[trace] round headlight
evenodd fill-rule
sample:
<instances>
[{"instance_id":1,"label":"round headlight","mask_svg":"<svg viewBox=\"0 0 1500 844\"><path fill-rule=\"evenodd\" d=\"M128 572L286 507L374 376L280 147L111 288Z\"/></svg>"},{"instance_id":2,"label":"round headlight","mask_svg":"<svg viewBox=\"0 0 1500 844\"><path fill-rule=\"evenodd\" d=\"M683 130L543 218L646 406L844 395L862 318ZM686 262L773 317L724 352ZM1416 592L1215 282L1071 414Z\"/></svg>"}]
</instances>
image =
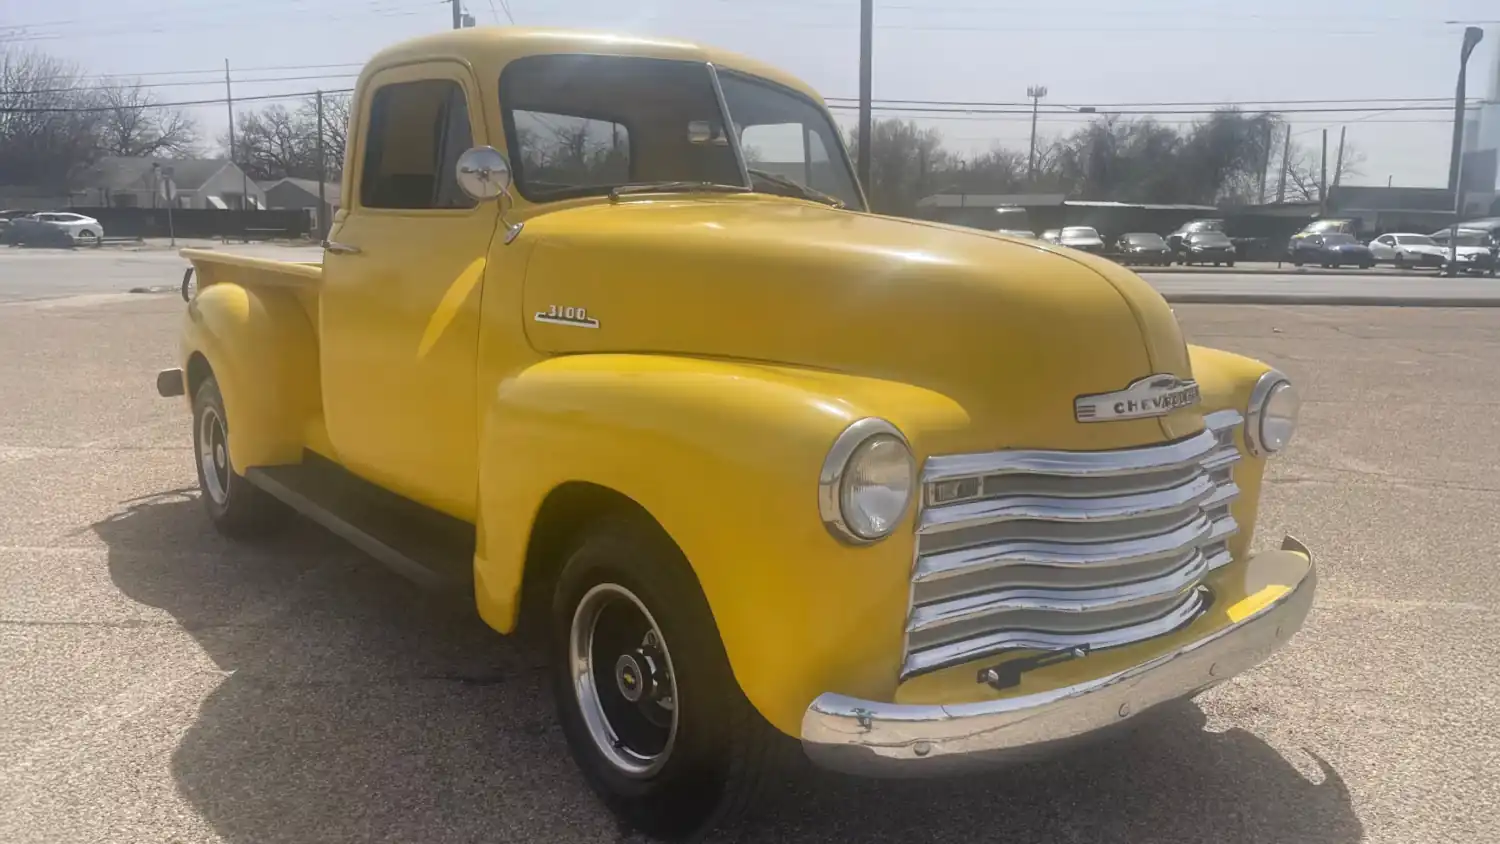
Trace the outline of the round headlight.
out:
<instances>
[{"instance_id":1,"label":"round headlight","mask_svg":"<svg viewBox=\"0 0 1500 844\"><path fill-rule=\"evenodd\" d=\"M915 484L915 468L913 456L903 436L893 425L881 419L867 418L853 423L837 438L826 459L819 480L819 509L824 523L839 539L854 543L874 542L889 535L903 516L910 502Z\"/></svg>"},{"instance_id":2,"label":"round headlight","mask_svg":"<svg viewBox=\"0 0 1500 844\"><path fill-rule=\"evenodd\" d=\"M1301 401L1296 390L1283 374L1273 370L1261 376L1251 393L1245 432L1247 444L1252 454L1259 456L1277 453L1285 448L1294 434Z\"/></svg>"}]
</instances>

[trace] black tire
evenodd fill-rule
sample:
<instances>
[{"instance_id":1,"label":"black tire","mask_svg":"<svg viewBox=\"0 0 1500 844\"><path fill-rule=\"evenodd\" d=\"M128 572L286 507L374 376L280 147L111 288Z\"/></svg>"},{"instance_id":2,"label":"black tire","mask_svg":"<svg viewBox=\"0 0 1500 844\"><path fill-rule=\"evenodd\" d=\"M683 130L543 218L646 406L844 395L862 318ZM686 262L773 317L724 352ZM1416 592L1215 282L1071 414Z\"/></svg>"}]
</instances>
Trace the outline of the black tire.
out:
<instances>
[{"instance_id":1,"label":"black tire","mask_svg":"<svg viewBox=\"0 0 1500 844\"><path fill-rule=\"evenodd\" d=\"M81 245L92 247L97 247L101 245L101 237L95 232L88 230L84 230L79 233L78 240Z\"/></svg>"},{"instance_id":2,"label":"black tire","mask_svg":"<svg viewBox=\"0 0 1500 844\"><path fill-rule=\"evenodd\" d=\"M1404 256L1399 253L1393 259L1393 266L1399 270L1404 270L1406 267Z\"/></svg>"},{"instance_id":3,"label":"black tire","mask_svg":"<svg viewBox=\"0 0 1500 844\"><path fill-rule=\"evenodd\" d=\"M224 535L234 538L251 538L269 533L283 522L289 511L270 495L252 484L234 470L228 456L228 424L221 394L215 379L210 375L199 387L193 399L194 439L193 455L202 500L214 527Z\"/></svg>"},{"instance_id":4,"label":"black tire","mask_svg":"<svg viewBox=\"0 0 1500 844\"><path fill-rule=\"evenodd\" d=\"M771 775L784 768L798 745L766 722L744 696L732 673L706 600L686 559L660 529L643 517L612 516L587 529L564 562L554 590L549 614L550 666L558 715L572 755L593 790L621 821L647 835L668 840L692 837L731 824L753 804ZM641 712L652 722L651 701L630 703L618 661L608 666L613 648L596 641L605 615L579 624L590 631L577 653L588 653L593 692L584 691L574 669L575 613L587 614L601 593L621 604L626 615L644 606L646 629L659 629L661 646L654 663L669 666L674 728L657 755L637 755L606 713L602 721L609 726L598 741L583 712L586 706L597 718L612 707L622 724ZM652 759L649 768L630 773L606 755L603 744L611 744L614 755L631 754L631 760ZM633 642L633 635L615 636L616 641ZM665 685L651 680L648 689Z\"/></svg>"},{"instance_id":5,"label":"black tire","mask_svg":"<svg viewBox=\"0 0 1500 844\"><path fill-rule=\"evenodd\" d=\"M1291 261L1294 267L1302 267L1304 262L1299 258L1293 258Z\"/></svg>"},{"instance_id":6,"label":"black tire","mask_svg":"<svg viewBox=\"0 0 1500 844\"><path fill-rule=\"evenodd\" d=\"M1226 262L1226 266L1231 268L1235 266L1235 260L1231 259Z\"/></svg>"},{"instance_id":7,"label":"black tire","mask_svg":"<svg viewBox=\"0 0 1500 844\"><path fill-rule=\"evenodd\" d=\"M1222 262L1218 261L1214 261L1213 264L1214 267L1220 267Z\"/></svg>"}]
</instances>

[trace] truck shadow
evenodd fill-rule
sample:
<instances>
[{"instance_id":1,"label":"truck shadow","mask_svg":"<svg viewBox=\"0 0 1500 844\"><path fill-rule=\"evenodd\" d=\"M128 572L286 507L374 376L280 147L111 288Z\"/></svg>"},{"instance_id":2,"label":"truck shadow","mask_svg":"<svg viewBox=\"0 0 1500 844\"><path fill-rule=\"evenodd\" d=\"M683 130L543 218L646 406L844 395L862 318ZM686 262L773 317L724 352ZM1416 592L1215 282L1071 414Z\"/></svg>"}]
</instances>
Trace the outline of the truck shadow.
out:
<instances>
[{"instance_id":1,"label":"truck shadow","mask_svg":"<svg viewBox=\"0 0 1500 844\"><path fill-rule=\"evenodd\" d=\"M231 544L213 533L193 492L177 491L126 503L117 515L92 527L108 546L112 581L131 599L168 611L224 673L171 755L171 769L180 793L225 841L239 843L350 841L449 842L629 840L588 792L567 755L540 660L482 625L470 607L424 595L319 528L302 522L263 544ZM1182 705L1180 716L1052 761L961 780L878 782L846 779L797 765L749 823L727 837L750 841L851 841L1058 840L1184 842L1359 842L1363 833L1338 772L1318 759L1322 782L1313 783L1254 734L1238 730L1208 734L1197 706Z\"/></svg>"}]
</instances>

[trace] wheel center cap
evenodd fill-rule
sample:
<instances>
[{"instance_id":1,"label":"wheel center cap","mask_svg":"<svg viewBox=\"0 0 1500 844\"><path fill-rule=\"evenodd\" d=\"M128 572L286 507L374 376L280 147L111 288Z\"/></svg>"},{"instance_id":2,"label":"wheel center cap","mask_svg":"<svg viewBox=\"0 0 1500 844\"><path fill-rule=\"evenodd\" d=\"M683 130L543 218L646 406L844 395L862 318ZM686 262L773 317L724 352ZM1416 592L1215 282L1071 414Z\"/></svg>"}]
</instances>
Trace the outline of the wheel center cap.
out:
<instances>
[{"instance_id":1,"label":"wheel center cap","mask_svg":"<svg viewBox=\"0 0 1500 844\"><path fill-rule=\"evenodd\" d=\"M615 668L615 675L619 691L626 700L633 703L639 702L647 693L649 682L641 666L632 654L623 654L618 658Z\"/></svg>"}]
</instances>

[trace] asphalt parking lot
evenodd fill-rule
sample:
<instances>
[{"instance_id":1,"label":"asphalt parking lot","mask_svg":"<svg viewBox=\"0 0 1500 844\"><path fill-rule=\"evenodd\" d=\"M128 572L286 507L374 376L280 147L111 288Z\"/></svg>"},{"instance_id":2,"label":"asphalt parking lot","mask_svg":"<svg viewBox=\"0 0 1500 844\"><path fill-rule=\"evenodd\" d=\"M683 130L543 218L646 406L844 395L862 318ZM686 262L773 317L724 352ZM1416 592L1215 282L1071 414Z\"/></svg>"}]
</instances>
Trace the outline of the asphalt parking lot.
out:
<instances>
[{"instance_id":1,"label":"asphalt parking lot","mask_svg":"<svg viewBox=\"0 0 1500 844\"><path fill-rule=\"evenodd\" d=\"M181 401L156 398L152 375L171 363L182 302L162 294L89 296L0 304L0 620L0 842L587 842L628 839L589 795L567 757L538 660L480 625L469 609L429 599L330 536L308 526L261 545L231 545L210 530L194 494L188 420ZM956 781L864 782L797 768L735 839L783 842L1486 842L1492 841L1500 790L1500 580L1494 550L1500 542L1500 310L1178 305L1191 339L1268 359L1302 384L1306 402L1297 443L1272 469L1257 537L1267 547L1289 531L1310 545L1321 568L1321 593L1308 627L1270 663L1172 712L1175 718L1056 761Z\"/></svg>"}]
</instances>

